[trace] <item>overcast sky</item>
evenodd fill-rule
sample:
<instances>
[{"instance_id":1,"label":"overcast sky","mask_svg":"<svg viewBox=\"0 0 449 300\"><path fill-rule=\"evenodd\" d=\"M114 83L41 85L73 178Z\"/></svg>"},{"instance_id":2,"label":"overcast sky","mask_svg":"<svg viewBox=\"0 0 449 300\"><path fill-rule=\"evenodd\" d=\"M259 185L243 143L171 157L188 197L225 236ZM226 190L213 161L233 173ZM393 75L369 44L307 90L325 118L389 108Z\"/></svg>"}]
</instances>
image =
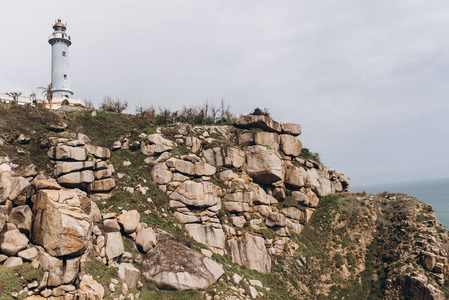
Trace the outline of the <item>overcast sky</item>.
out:
<instances>
[{"instance_id":1,"label":"overcast sky","mask_svg":"<svg viewBox=\"0 0 449 300\"><path fill-rule=\"evenodd\" d=\"M21 91L26 94L50 83L51 48L47 40L55 20L61 17L73 42L70 48L71 78L75 98L90 99L98 106L104 95L126 99L130 104L129 112L133 113L137 105L179 109L184 105L202 105L206 100L217 105L223 98L236 114L247 114L256 107L267 108L275 120L302 124L303 133L299 138L311 151L318 152L326 165L348 174L354 186L442 178L449 178L449 100L449 1L258 1L240 0L212 1L66 1L10 1L3 3L0 21L0 92Z\"/></svg>"}]
</instances>

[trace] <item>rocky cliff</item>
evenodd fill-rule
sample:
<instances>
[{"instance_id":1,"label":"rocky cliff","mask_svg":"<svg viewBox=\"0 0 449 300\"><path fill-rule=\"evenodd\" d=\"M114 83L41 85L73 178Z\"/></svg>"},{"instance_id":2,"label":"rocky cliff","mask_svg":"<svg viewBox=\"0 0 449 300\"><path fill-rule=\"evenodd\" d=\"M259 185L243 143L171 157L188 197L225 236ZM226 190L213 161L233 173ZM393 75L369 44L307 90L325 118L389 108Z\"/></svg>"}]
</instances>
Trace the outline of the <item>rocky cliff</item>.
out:
<instances>
[{"instance_id":1,"label":"rocky cliff","mask_svg":"<svg viewBox=\"0 0 449 300\"><path fill-rule=\"evenodd\" d=\"M276 299L379 298L444 299L449 290L445 276L447 270L448 232L435 218L432 208L407 195L354 195L350 193L348 177L322 164L317 156L304 149L298 137L301 133L301 125L277 122L265 115L248 115L237 118L232 125L194 125L156 126L143 117L92 111L54 113L40 108L0 105L0 138L0 297L27 299L203 299Z\"/></svg>"}]
</instances>

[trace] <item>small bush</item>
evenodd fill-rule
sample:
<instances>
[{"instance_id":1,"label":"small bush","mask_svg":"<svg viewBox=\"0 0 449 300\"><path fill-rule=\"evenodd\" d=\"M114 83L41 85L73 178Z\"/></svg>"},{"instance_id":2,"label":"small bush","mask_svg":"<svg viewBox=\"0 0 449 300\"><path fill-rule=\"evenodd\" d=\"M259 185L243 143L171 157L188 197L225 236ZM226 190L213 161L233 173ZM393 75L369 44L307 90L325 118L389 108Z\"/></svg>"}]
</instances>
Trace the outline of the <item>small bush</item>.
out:
<instances>
[{"instance_id":1,"label":"small bush","mask_svg":"<svg viewBox=\"0 0 449 300\"><path fill-rule=\"evenodd\" d=\"M251 115L263 115L269 117L270 115L270 113L269 113L267 108L264 108L263 110L259 108L255 108L250 114Z\"/></svg>"},{"instance_id":2,"label":"small bush","mask_svg":"<svg viewBox=\"0 0 449 300\"><path fill-rule=\"evenodd\" d=\"M343 256L339 253L337 253L334 258L335 262L335 266L338 268L339 268L345 264L345 260Z\"/></svg>"},{"instance_id":3,"label":"small bush","mask_svg":"<svg viewBox=\"0 0 449 300\"><path fill-rule=\"evenodd\" d=\"M293 207L297 208L301 210L304 210L305 208L299 204L295 197L289 196L287 196L284 200L284 201L279 202L277 206L280 210L281 209L285 207Z\"/></svg>"},{"instance_id":4,"label":"small bush","mask_svg":"<svg viewBox=\"0 0 449 300\"><path fill-rule=\"evenodd\" d=\"M356 263L355 257L354 256L352 252L348 252L350 253L347 253L346 258L348 262L348 263L350 266L354 266Z\"/></svg>"},{"instance_id":5,"label":"small bush","mask_svg":"<svg viewBox=\"0 0 449 300\"><path fill-rule=\"evenodd\" d=\"M319 154L311 152L308 148L302 148L300 156L305 159L308 160L314 160L318 162L320 162Z\"/></svg>"}]
</instances>

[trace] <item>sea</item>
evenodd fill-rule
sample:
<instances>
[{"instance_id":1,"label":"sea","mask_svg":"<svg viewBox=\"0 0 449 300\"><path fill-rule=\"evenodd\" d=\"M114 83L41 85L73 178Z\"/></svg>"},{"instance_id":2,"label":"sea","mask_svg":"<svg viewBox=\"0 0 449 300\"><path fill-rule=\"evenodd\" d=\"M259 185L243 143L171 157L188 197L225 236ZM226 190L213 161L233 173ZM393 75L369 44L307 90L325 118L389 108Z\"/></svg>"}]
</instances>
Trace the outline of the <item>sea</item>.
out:
<instances>
[{"instance_id":1,"label":"sea","mask_svg":"<svg viewBox=\"0 0 449 300\"><path fill-rule=\"evenodd\" d=\"M351 186L351 192L360 192L364 191L369 194L375 194L387 191L393 193L402 193L414 196L416 198L422 202L433 206L437 219L449 230L449 179L439 179L437 180L431 180L388 184L381 184L361 186Z\"/></svg>"}]
</instances>

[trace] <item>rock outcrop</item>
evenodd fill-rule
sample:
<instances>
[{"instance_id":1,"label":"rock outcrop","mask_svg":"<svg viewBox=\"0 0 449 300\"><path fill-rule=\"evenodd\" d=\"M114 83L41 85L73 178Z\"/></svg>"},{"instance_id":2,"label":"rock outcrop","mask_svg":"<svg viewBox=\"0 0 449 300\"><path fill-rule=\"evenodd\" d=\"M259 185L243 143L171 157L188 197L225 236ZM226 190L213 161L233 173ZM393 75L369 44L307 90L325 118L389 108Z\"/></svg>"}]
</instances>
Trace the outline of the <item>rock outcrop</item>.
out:
<instances>
[{"instance_id":1,"label":"rock outcrop","mask_svg":"<svg viewBox=\"0 0 449 300\"><path fill-rule=\"evenodd\" d=\"M43 269L43 278L22 284L22 290L12 296L18 299L26 294L31 299L133 299L146 297L143 287L146 283L156 292L156 288L183 291L196 291L207 299L270 298L288 295L308 295L335 292L333 278L342 278L341 285L367 281L356 276L370 271L369 279L378 283L380 267L371 272L365 263L368 247L374 240L375 230L382 231L373 213L345 219L356 208L322 201L322 198L335 193L348 194L350 181L347 176L323 165L316 156L305 150L297 136L302 132L298 124L276 122L266 115L238 117L234 126L193 126L182 124L166 127L151 127L139 132L131 126L110 148L93 145L89 137L79 133L66 131L69 126L48 126L55 136L40 139L38 145L50 160L45 171L30 163L19 166L0 156L0 264L6 267L26 264ZM415 242L407 255L415 271L407 273L396 264L407 283L399 290L418 299L442 299L448 266L447 253L442 243L447 234L433 218L423 215L427 225L418 229L410 220L411 212L406 212L390 227L399 231L403 242L412 235ZM116 269L116 277L105 283L103 277L87 273L93 264L103 270ZM379 221L387 219L383 208L390 204L364 203L359 206L379 213ZM325 238L316 230L327 231L332 237L322 248L329 252L327 256L313 257L320 250L315 245ZM36 143L31 135L23 134L8 140L21 146ZM390 299L398 292L398 281L383 280ZM270 271L282 277L275 284L290 291L271 290ZM334 208L319 222L311 218L327 206ZM259 280L237 272L245 267L261 274ZM334 259L335 263L326 261L325 268L317 262L321 260ZM348 246L348 238L357 240L357 245ZM395 253L404 257L405 247ZM350 223L360 219L358 228ZM295 285L282 284L295 279ZM320 270L328 270L329 274L318 274ZM403 202L401 207L408 207L410 202ZM218 288L211 287L219 281ZM16 153L28 153L22 149Z\"/></svg>"},{"instance_id":2,"label":"rock outcrop","mask_svg":"<svg viewBox=\"0 0 449 300\"><path fill-rule=\"evenodd\" d=\"M300 125L288 123L278 123L265 116L244 116L237 119L235 125L242 128L257 128L257 131L235 134L231 126L201 126L190 128L190 132L184 128L174 132L177 145L184 145L195 150L195 154L171 155L173 145L161 134L153 135L149 146L143 140L140 147L142 153L150 158L152 182L165 192L170 201L169 205L178 221L183 224L191 236L197 241L206 245L217 254L231 254L235 262L263 272L270 272L270 259L268 253L280 253L279 247L260 237L254 236L244 238L241 229L248 228L259 230L264 228L272 230L282 237L289 237L291 232L299 234L312 215L319 202L319 198L332 193L349 191L349 179L344 175L326 167L316 161L301 158L302 143L295 137L301 133ZM163 155L156 157L158 151L148 151L148 146L163 150ZM252 256L261 258L260 265L252 260ZM278 208L284 201L289 204L282 209ZM292 205L296 202L302 209L287 206ZM222 146L208 147L214 144ZM227 237L229 244L225 243Z\"/></svg>"}]
</instances>

